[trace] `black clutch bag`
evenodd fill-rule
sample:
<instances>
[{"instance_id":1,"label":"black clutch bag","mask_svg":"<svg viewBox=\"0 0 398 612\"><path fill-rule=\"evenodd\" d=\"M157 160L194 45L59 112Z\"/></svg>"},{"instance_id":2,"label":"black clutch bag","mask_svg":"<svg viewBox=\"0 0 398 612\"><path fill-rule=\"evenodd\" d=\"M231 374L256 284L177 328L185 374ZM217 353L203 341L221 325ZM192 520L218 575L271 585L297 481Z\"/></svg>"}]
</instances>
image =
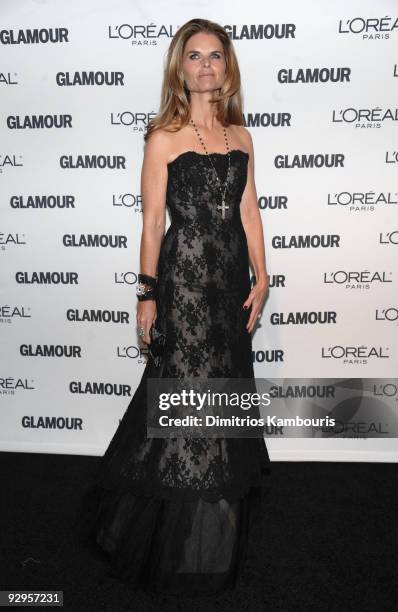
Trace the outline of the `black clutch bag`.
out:
<instances>
[{"instance_id":1,"label":"black clutch bag","mask_svg":"<svg viewBox=\"0 0 398 612\"><path fill-rule=\"evenodd\" d=\"M162 332L154 325L152 325L149 331L150 340L149 349L149 353L156 367L159 366L164 355L166 339L166 335Z\"/></svg>"}]
</instances>

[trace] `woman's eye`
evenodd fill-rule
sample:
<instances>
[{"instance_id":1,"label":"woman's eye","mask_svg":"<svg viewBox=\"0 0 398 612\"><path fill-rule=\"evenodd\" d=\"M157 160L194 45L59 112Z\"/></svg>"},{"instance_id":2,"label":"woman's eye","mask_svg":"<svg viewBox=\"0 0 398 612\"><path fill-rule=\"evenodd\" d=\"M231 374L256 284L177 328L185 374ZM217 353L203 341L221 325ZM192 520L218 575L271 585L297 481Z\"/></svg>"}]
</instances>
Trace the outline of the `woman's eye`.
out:
<instances>
[{"instance_id":1,"label":"woman's eye","mask_svg":"<svg viewBox=\"0 0 398 612\"><path fill-rule=\"evenodd\" d=\"M212 53L212 56L218 59L222 56L218 53L214 53L213 55ZM191 60L192 59L193 59L197 57L199 55L195 53L189 56Z\"/></svg>"}]
</instances>

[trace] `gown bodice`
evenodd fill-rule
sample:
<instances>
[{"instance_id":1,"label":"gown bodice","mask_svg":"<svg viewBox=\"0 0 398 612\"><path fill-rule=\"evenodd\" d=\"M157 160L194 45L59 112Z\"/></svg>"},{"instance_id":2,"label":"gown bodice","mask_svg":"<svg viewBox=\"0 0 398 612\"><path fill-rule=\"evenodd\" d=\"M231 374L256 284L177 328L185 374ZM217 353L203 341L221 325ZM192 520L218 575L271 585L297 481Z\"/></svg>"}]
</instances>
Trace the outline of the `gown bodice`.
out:
<instances>
[{"instance_id":1,"label":"gown bodice","mask_svg":"<svg viewBox=\"0 0 398 612\"><path fill-rule=\"evenodd\" d=\"M158 264L158 274L163 281L195 287L207 287L214 285L219 290L225 290L241 288L247 289L248 262L248 252L246 238L240 215L240 204L247 181L248 152L234 148L230 153L230 165L229 178L225 191L225 218L222 218L221 204L228 167L228 154L216 153L210 154L215 170L206 154L200 154L194 151L187 151L177 156L168 166L168 177L166 195L166 205L170 214L171 223L164 237Z\"/></svg>"}]
</instances>

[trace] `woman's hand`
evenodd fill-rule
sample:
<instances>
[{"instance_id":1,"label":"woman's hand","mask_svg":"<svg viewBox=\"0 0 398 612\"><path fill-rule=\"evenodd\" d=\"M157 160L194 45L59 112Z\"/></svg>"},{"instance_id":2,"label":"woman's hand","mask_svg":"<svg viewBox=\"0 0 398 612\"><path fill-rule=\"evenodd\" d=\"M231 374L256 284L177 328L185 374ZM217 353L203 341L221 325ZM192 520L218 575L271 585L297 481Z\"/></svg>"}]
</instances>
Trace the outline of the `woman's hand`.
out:
<instances>
[{"instance_id":1,"label":"woman's hand","mask_svg":"<svg viewBox=\"0 0 398 612\"><path fill-rule=\"evenodd\" d=\"M269 284L268 274L265 280L257 282L252 289L247 299L243 304L243 307L249 308L251 304L252 307L249 319L246 328L249 333L251 333L258 318L262 310L266 295L268 290Z\"/></svg>"},{"instance_id":2,"label":"woman's hand","mask_svg":"<svg viewBox=\"0 0 398 612\"><path fill-rule=\"evenodd\" d=\"M156 301L152 299L142 300L138 301L137 308L137 318L136 316L139 337L147 344L150 344L150 340L149 331L153 323L155 322L157 314ZM139 332L142 327L145 333L142 337Z\"/></svg>"}]
</instances>

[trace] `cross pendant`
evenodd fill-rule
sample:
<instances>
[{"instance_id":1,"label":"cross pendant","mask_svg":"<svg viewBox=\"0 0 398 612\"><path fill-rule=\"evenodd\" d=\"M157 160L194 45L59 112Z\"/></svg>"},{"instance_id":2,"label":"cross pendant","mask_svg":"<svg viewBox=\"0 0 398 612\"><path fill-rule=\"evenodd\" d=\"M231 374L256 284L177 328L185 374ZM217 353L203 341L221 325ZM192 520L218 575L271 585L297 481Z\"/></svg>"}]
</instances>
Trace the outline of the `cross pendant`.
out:
<instances>
[{"instance_id":1,"label":"cross pendant","mask_svg":"<svg viewBox=\"0 0 398 612\"><path fill-rule=\"evenodd\" d=\"M228 207L230 206L226 206L225 203L224 198L222 201L222 205L217 206L217 209L221 209L222 211L222 219L225 219L225 210L230 208Z\"/></svg>"}]
</instances>

